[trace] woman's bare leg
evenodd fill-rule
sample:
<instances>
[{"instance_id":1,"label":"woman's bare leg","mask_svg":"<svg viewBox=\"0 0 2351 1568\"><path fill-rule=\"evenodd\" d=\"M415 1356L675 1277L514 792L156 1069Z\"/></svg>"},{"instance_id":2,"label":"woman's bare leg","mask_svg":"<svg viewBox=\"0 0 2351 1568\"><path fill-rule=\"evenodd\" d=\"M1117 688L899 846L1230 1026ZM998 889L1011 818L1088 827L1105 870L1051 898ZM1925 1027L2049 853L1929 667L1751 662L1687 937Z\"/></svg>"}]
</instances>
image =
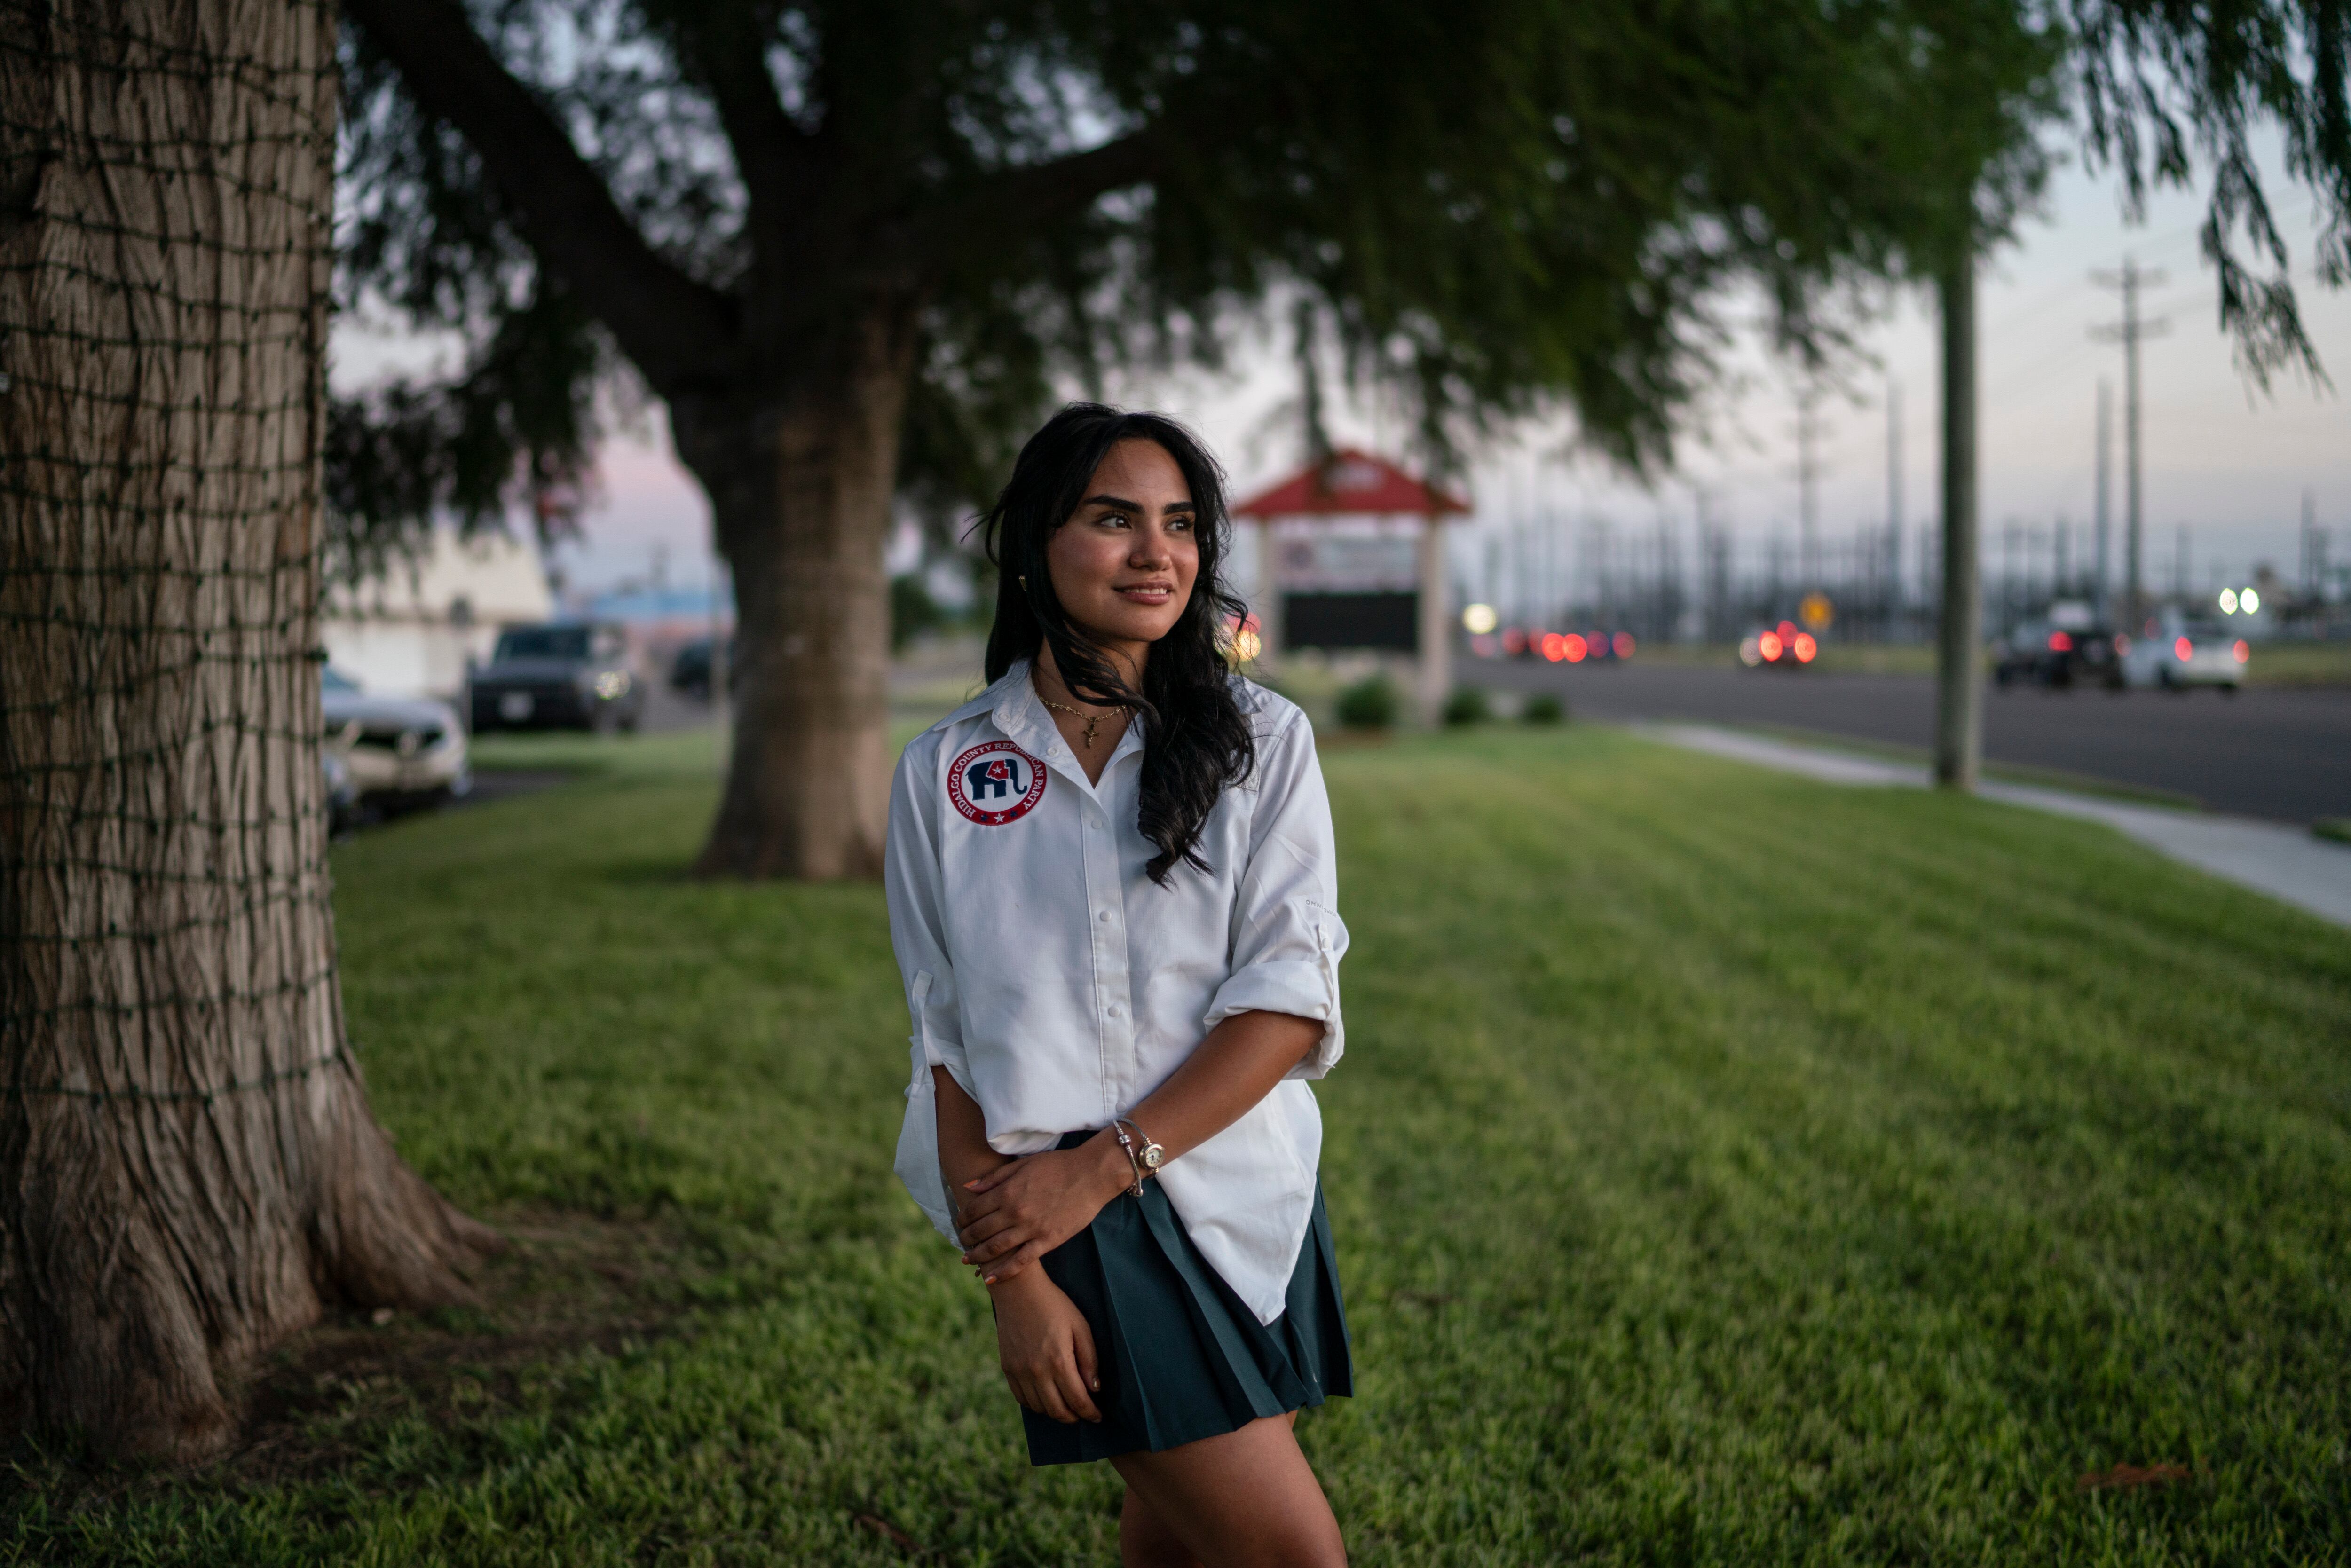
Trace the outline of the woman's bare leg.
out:
<instances>
[{"instance_id":1,"label":"woman's bare leg","mask_svg":"<svg viewBox=\"0 0 2351 1568\"><path fill-rule=\"evenodd\" d=\"M1233 1568L1343 1568L1346 1554L1335 1518L1292 1433L1292 1416L1259 1418L1233 1432L1156 1453L1132 1453L1111 1459L1129 1488L1130 1506L1122 1518L1122 1552L1126 1550L1128 1519L1135 1517L1134 1501L1194 1560ZM1131 1568L1143 1568L1143 1560L1128 1557ZM1177 1559L1147 1559L1154 1565Z\"/></svg>"},{"instance_id":2,"label":"woman's bare leg","mask_svg":"<svg viewBox=\"0 0 2351 1568\"><path fill-rule=\"evenodd\" d=\"M1131 1486L1126 1490L1120 1520L1119 1542L1122 1568L1201 1568L1199 1562L1167 1524Z\"/></svg>"}]
</instances>

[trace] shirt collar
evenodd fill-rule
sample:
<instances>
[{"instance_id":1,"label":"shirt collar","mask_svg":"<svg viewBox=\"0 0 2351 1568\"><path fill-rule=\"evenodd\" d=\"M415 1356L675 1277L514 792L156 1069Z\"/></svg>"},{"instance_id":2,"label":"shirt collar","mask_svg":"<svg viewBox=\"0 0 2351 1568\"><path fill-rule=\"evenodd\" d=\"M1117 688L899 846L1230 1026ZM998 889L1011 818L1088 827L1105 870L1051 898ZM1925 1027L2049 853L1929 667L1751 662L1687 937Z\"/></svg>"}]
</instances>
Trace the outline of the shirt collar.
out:
<instances>
[{"instance_id":1,"label":"shirt collar","mask_svg":"<svg viewBox=\"0 0 2351 1568\"><path fill-rule=\"evenodd\" d=\"M1014 662L993 689L991 716L999 731L1033 755L1044 757L1060 737L1036 693L1028 659Z\"/></svg>"}]
</instances>

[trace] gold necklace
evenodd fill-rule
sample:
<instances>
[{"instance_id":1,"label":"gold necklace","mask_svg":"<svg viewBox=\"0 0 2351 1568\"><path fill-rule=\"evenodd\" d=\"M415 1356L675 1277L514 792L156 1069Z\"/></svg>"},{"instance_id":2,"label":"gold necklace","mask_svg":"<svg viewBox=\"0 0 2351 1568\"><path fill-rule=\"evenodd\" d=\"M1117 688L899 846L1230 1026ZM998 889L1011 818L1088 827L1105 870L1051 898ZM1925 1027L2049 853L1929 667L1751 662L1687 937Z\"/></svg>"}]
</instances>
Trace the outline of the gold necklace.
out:
<instances>
[{"instance_id":1,"label":"gold necklace","mask_svg":"<svg viewBox=\"0 0 2351 1568\"><path fill-rule=\"evenodd\" d=\"M1079 708L1045 698L1039 693L1039 700L1050 709L1068 714L1084 722L1086 728L1081 744L1089 750L1095 740L1097 726L1118 709L1096 714L1090 714Z\"/></svg>"}]
</instances>

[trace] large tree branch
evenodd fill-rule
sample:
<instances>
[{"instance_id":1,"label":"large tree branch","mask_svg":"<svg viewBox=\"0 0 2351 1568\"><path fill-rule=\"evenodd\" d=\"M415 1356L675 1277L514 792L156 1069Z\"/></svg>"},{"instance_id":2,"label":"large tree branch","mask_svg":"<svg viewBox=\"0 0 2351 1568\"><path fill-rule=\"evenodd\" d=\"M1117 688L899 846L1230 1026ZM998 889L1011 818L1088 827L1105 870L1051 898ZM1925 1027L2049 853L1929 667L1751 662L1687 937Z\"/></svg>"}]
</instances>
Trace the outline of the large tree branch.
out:
<instances>
[{"instance_id":1,"label":"large tree branch","mask_svg":"<svg viewBox=\"0 0 2351 1568\"><path fill-rule=\"evenodd\" d=\"M425 114L450 123L467 139L541 263L560 277L584 306L613 333L621 347L658 391L699 367L735 340L733 304L725 295L693 279L650 248L550 113L496 58L454 0L344 0L344 12L398 70L410 94Z\"/></svg>"},{"instance_id":2,"label":"large tree branch","mask_svg":"<svg viewBox=\"0 0 2351 1568\"><path fill-rule=\"evenodd\" d=\"M755 302L781 295L796 216L804 221L817 199L820 172L813 138L787 113L768 68L767 52L772 22L762 6L715 5L691 0L647 5L684 69L708 89L747 193L749 247L758 275L751 293Z\"/></svg>"},{"instance_id":3,"label":"large tree branch","mask_svg":"<svg viewBox=\"0 0 2351 1568\"><path fill-rule=\"evenodd\" d=\"M815 199L816 171L809 136L786 114L758 51L738 50L702 61L709 89L746 188L753 263L759 275L758 295L780 294L783 270L791 248L793 214L804 214Z\"/></svg>"},{"instance_id":4,"label":"large tree branch","mask_svg":"<svg viewBox=\"0 0 2351 1568\"><path fill-rule=\"evenodd\" d=\"M1041 163L1026 165L997 172L918 218L914 246L925 259L939 260L955 251L969 249L975 230L1011 230L1050 223L1082 209L1109 192L1147 182L1166 172L1167 127L1157 120L1099 147Z\"/></svg>"}]
</instances>

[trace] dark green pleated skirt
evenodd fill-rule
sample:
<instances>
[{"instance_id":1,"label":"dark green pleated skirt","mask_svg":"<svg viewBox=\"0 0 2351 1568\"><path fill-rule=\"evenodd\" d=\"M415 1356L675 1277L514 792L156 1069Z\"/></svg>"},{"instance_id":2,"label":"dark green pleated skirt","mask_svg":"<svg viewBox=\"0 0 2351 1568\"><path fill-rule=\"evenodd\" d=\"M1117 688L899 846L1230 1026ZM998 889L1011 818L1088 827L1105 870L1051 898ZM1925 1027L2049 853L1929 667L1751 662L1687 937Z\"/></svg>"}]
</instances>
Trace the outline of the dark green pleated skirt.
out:
<instances>
[{"instance_id":1,"label":"dark green pleated skirt","mask_svg":"<svg viewBox=\"0 0 2351 1568\"><path fill-rule=\"evenodd\" d=\"M1285 1312L1270 1325L1262 1324L1196 1249L1155 1180L1144 1184L1143 1196L1123 1195L1102 1209L1089 1227L1040 1260L1048 1275L1078 1306L1092 1330L1102 1388L1092 1396L1104 1419L1068 1425L1023 1410L1031 1463L1040 1466L1095 1460L1134 1451L1158 1451L1236 1430L1250 1422L1352 1394L1352 1363L1329 1223L1318 1183L1310 1224L1288 1287ZM1060 1146L1073 1147L1093 1134L1072 1132Z\"/></svg>"}]
</instances>

